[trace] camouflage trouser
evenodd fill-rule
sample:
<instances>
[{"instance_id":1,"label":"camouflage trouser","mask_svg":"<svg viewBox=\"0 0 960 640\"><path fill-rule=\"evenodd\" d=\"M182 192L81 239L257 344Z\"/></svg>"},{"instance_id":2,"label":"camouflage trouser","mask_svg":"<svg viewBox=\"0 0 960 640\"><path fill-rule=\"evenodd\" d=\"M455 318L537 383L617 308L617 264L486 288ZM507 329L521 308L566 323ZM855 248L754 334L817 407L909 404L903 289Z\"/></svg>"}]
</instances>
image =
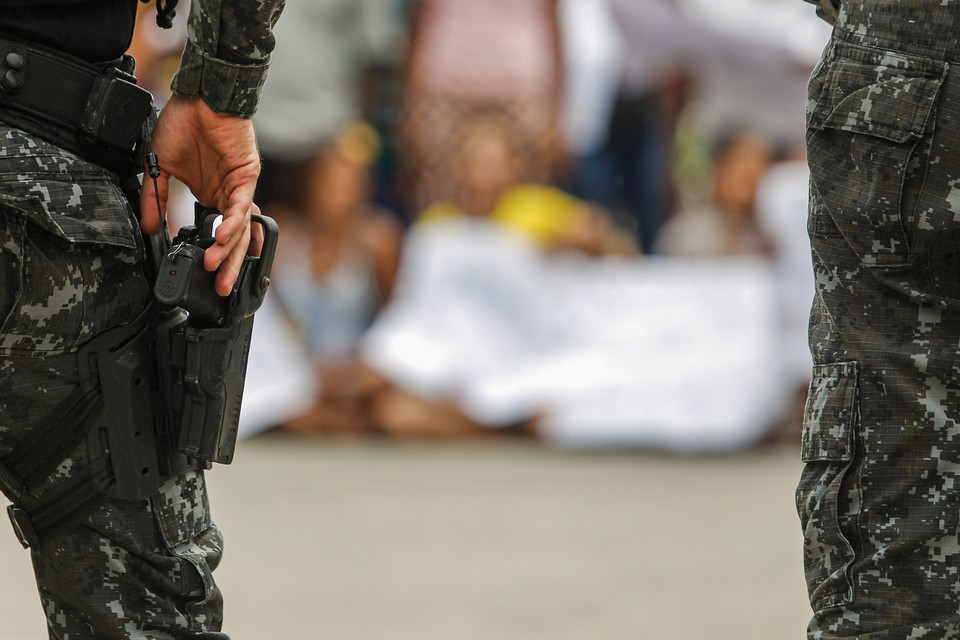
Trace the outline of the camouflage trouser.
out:
<instances>
[{"instance_id":1,"label":"camouflage trouser","mask_svg":"<svg viewBox=\"0 0 960 640\"><path fill-rule=\"evenodd\" d=\"M807 142L811 175L809 228L818 290L811 315L810 336L815 363L801 449L805 466L796 495L804 532L806 576L813 612L808 638L917 639L960 638L960 74L960 7L956 1L931 3L903 0L873 0L859 4L842 0L835 33L809 83Z\"/></svg>"},{"instance_id":2,"label":"camouflage trouser","mask_svg":"<svg viewBox=\"0 0 960 640\"><path fill-rule=\"evenodd\" d=\"M134 319L146 306L150 293L142 271L143 247L130 207L111 174L17 130L0 126L0 457L8 454L78 383L76 349L86 341L108 329ZM31 551L50 637L65 640L134 638L164 640L183 638L226 639L219 633L223 602L211 575L221 556L222 538L210 519L203 474L192 470L166 481L156 495L145 501L109 500L78 525L47 537ZM41 486L38 492L81 470L87 461L82 445Z\"/></svg>"}]
</instances>

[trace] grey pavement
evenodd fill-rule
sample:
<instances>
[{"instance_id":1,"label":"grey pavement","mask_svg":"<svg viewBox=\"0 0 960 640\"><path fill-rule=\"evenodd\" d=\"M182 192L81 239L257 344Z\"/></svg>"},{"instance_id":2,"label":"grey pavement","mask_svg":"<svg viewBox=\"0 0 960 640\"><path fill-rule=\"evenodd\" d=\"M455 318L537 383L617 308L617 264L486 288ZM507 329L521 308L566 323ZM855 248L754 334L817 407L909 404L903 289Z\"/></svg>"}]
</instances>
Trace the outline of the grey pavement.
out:
<instances>
[{"instance_id":1,"label":"grey pavement","mask_svg":"<svg viewBox=\"0 0 960 640\"><path fill-rule=\"evenodd\" d=\"M530 442L505 440L439 443L351 442L266 436L241 443L234 465L215 469L209 476L215 517L227 536L226 558L217 575L227 600L225 629L234 640L296 638L351 640L716 640L801 639L808 615L802 572L799 529L793 507L793 489L800 469L797 447L779 447L732 457L675 457L655 455L575 455L546 450ZM0 640L42 640L46 635L26 553L18 546L5 521L0 524Z\"/></svg>"}]
</instances>

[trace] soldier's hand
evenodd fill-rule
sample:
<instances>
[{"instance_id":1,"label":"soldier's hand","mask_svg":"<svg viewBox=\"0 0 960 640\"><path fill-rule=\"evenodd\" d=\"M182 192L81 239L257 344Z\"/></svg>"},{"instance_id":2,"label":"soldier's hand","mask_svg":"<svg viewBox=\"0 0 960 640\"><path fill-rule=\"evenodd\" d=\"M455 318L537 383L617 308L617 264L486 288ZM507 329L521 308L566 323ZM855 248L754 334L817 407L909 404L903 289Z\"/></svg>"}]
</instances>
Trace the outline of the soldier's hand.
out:
<instances>
[{"instance_id":1,"label":"soldier's hand","mask_svg":"<svg viewBox=\"0 0 960 640\"><path fill-rule=\"evenodd\" d=\"M237 277L250 243L251 214L258 212L253 202L253 196L260 169L260 161L251 120L217 114L200 99L172 96L161 112L152 137L153 152L158 156L161 173L156 188L150 176L145 174L141 198L141 223L145 233L156 233L166 212L170 176L174 176L186 185L202 205L216 208L223 213L223 220L215 233L216 243L205 251L204 266L208 271L218 270L215 289L222 297L229 294ZM159 198L161 211L157 211L157 194Z\"/></svg>"}]
</instances>

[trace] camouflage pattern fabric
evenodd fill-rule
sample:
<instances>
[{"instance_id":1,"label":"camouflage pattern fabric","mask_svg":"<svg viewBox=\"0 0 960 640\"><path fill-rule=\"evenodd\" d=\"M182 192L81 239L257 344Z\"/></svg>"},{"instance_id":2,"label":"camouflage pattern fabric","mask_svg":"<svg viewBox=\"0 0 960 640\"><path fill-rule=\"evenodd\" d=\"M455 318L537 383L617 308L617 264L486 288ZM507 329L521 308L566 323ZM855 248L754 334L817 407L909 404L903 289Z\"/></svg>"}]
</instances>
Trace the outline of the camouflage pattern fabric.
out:
<instances>
[{"instance_id":1,"label":"camouflage pattern fabric","mask_svg":"<svg viewBox=\"0 0 960 640\"><path fill-rule=\"evenodd\" d=\"M960 58L960 2L921 3L896 0L841 1L834 34L809 82L807 144L811 172L809 229L816 277L816 295L811 315L810 340L815 366L805 418L802 453L805 465L797 491L797 505L804 531L806 579L814 615L808 629L809 639L928 640L960 638L960 258L960 86L956 63Z\"/></svg>"},{"instance_id":2,"label":"camouflage pattern fabric","mask_svg":"<svg viewBox=\"0 0 960 640\"><path fill-rule=\"evenodd\" d=\"M188 42L183 54L180 68L172 83L174 93L186 97L200 96L215 112L249 118L255 113L266 77L270 54L274 48L272 29L284 5L284 0L195 0L192 4L188 25Z\"/></svg>"},{"instance_id":3,"label":"camouflage pattern fabric","mask_svg":"<svg viewBox=\"0 0 960 640\"><path fill-rule=\"evenodd\" d=\"M114 175L22 131L0 125L0 459L11 454L43 419L80 385L76 351L90 339L134 319L147 307L152 293L143 272L144 248L136 219ZM143 501L108 499L76 525L49 533L30 550L51 640L176 640L187 638L222 640L222 599L212 575L222 556L222 537L211 520L203 473L189 470L164 480L156 494ZM283 6L283 0L196 0L191 11L188 45L173 88L183 96L199 96L220 113L248 117L255 111L273 44L271 30ZM87 468L86 446L83 442L45 479L29 490L29 498L43 495Z\"/></svg>"},{"instance_id":4,"label":"camouflage pattern fabric","mask_svg":"<svg viewBox=\"0 0 960 640\"><path fill-rule=\"evenodd\" d=\"M0 418L0 456L9 453L52 408L78 385L75 349L87 339L136 317L148 302L150 291L142 271L143 250L137 224L113 174L16 129L0 126ZM219 530L211 523L203 475L193 470L167 480L156 495L145 501L110 500L76 526L48 537L31 550L36 576L51 639L139 639L170 640L185 638L226 639L220 632L223 602L212 576L223 549ZM80 447L32 493L39 494L85 467L85 447Z\"/></svg>"}]
</instances>

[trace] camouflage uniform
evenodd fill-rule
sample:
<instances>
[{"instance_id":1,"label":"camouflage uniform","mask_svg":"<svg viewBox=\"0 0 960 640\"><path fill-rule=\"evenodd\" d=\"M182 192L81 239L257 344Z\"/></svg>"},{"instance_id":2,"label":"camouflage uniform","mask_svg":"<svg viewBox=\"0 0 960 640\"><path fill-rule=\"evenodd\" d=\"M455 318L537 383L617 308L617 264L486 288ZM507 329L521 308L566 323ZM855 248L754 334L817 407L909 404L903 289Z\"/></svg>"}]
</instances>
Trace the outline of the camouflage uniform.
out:
<instances>
[{"instance_id":1,"label":"camouflage uniform","mask_svg":"<svg viewBox=\"0 0 960 640\"><path fill-rule=\"evenodd\" d=\"M822 15L835 21L834 34L810 80L807 113L807 145L811 172L809 229L816 277L816 295L811 315L810 342L815 362L801 448L805 464L796 497L804 532L806 576L814 616L807 631L810 639L854 638L888 640L960 638L960 260L960 65L960 1L921 2L906 0L820 1Z\"/></svg>"},{"instance_id":2,"label":"camouflage uniform","mask_svg":"<svg viewBox=\"0 0 960 640\"><path fill-rule=\"evenodd\" d=\"M143 271L144 250L135 216L114 174L17 129L0 125L0 459L8 454L78 386L77 350L83 343L111 328L134 320L147 305L152 293ZM190 470L166 480L157 494L145 501L108 500L79 524L52 535L30 550L51 638L66 640L131 638L163 640L185 638L221 639L222 600L211 573L221 558L222 537L211 521L202 471ZM271 29L282 7L283 0L195 0L190 20L190 40L173 89L183 96L201 96L214 110L245 117L254 113L273 43ZM31 493L39 494L84 469L88 462L83 444Z\"/></svg>"}]
</instances>

